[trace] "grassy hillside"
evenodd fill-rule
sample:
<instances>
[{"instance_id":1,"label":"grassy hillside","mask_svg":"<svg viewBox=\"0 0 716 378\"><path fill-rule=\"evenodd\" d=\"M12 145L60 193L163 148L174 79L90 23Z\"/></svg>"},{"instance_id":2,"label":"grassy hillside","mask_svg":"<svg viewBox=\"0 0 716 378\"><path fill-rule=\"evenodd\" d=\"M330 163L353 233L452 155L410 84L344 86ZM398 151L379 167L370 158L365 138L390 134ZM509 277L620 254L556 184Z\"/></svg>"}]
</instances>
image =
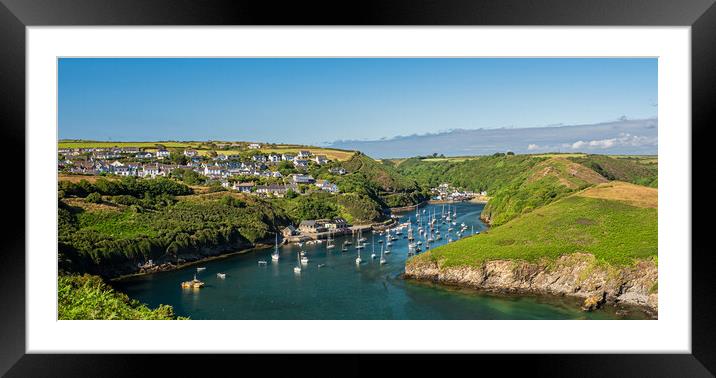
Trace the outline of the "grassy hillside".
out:
<instances>
[{"instance_id":1,"label":"grassy hillside","mask_svg":"<svg viewBox=\"0 0 716 378\"><path fill-rule=\"evenodd\" d=\"M483 211L482 217L487 220L494 226L503 224L516 217L550 203L575 191L583 189L595 184L606 182L607 180L592 170L561 157L554 157L542 161L521 172L513 174L511 182L492 193L490 201Z\"/></svg>"},{"instance_id":2,"label":"grassy hillside","mask_svg":"<svg viewBox=\"0 0 716 378\"><path fill-rule=\"evenodd\" d=\"M516 217L552 202L578 190L610 180L617 180L652 186L656 186L657 165L654 157L612 157L601 155L573 154L541 154L539 155L501 155L454 159L450 158L424 159L414 158L401 161L396 168L400 173L417 181L427 187L434 187L444 182L475 191L487 191L491 199L481 215L494 226L503 224Z\"/></svg>"},{"instance_id":3,"label":"grassy hillside","mask_svg":"<svg viewBox=\"0 0 716 378\"><path fill-rule=\"evenodd\" d=\"M658 165L656 157L633 157L625 156L613 157L602 155L583 155L585 156L570 157L570 160L581 164L592 169L604 177L610 180L618 180L646 186L654 187L658 187Z\"/></svg>"},{"instance_id":4,"label":"grassy hillside","mask_svg":"<svg viewBox=\"0 0 716 378\"><path fill-rule=\"evenodd\" d=\"M151 309L137 301L129 298L124 294L115 291L96 276L85 275L81 276L73 275L61 275L58 279L58 320L94 320L98 319L109 320L119 319L126 320L165 320L176 319L171 306L162 305L155 309Z\"/></svg>"},{"instance_id":5,"label":"grassy hillside","mask_svg":"<svg viewBox=\"0 0 716 378\"><path fill-rule=\"evenodd\" d=\"M485 233L473 236L439 247L411 259L410 264L426 259L437 260L440 266L478 266L484 261L501 259L535 261L542 259L555 259L562 255L578 252L594 254L598 262L624 266L641 259L657 259L658 237L658 199L656 189L619 182L601 184L569 196L533 211Z\"/></svg>"},{"instance_id":6,"label":"grassy hillside","mask_svg":"<svg viewBox=\"0 0 716 378\"><path fill-rule=\"evenodd\" d=\"M388 192L399 191L405 191L414 190L418 188L415 180L409 179L403 175L392 165L379 162L361 153L355 153L351 158L339 165L352 174L362 174L381 189Z\"/></svg>"},{"instance_id":7,"label":"grassy hillside","mask_svg":"<svg viewBox=\"0 0 716 378\"><path fill-rule=\"evenodd\" d=\"M349 160L339 163L349 174L335 179L343 192L350 192L361 193L374 199L387 207L398 207L416 204L428 198L425 189L418 184L414 179L407 177L397 170L392 162L379 162L357 151Z\"/></svg>"},{"instance_id":8,"label":"grassy hillside","mask_svg":"<svg viewBox=\"0 0 716 378\"><path fill-rule=\"evenodd\" d=\"M484 156L467 159L425 159L413 158L402 161L397 167L397 171L405 176L415 180L421 185L427 187L435 187L441 183L448 182L456 186L475 191L485 190L491 193L504 187L511 183L517 177L547 158L535 157L528 155L506 155L504 156Z\"/></svg>"}]
</instances>

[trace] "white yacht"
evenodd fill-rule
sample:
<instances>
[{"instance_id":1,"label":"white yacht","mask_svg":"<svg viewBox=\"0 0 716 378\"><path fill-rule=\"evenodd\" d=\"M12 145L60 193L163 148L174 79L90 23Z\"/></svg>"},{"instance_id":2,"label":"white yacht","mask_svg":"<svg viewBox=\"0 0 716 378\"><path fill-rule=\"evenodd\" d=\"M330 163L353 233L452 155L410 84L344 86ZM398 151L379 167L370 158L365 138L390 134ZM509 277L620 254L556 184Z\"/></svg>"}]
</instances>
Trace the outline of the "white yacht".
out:
<instances>
[{"instance_id":1,"label":"white yacht","mask_svg":"<svg viewBox=\"0 0 716 378\"><path fill-rule=\"evenodd\" d=\"M277 237L277 233L275 236L275 249L271 256L273 262L274 261L278 261L280 257L278 249Z\"/></svg>"},{"instance_id":2,"label":"white yacht","mask_svg":"<svg viewBox=\"0 0 716 378\"><path fill-rule=\"evenodd\" d=\"M294 272L295 273L300 274L302 270L301 265L300 259L300 255L299 253L297 257L298 259L298 264L293 268Z\"/></svg>"}]
</instances>

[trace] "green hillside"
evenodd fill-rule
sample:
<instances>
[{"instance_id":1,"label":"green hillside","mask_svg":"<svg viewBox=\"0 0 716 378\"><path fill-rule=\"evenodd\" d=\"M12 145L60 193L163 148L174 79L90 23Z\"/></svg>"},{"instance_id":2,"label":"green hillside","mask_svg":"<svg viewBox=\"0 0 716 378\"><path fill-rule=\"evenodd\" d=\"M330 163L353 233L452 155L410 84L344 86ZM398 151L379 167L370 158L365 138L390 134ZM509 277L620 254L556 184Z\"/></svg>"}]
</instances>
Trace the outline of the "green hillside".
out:
<instances>
[{"instance_id":1,"label":"green hillside","mask_svg":"<svg viewBox=\"0 0 716 378\"><path fill-rule=\"evenodd\" d=\"M612 157L604 155L583 155L585 156L569 157L570 160L581 164L592 169L604 177L610 180L618 180L646 186L654 187L658 187L658 165L656 157L631 157L627 156L621 157Z\"/></svg>"},{"instance_id":2,"label":"green hillside","mask_svg":"<svg viewBox=\"0 0 716 378\"><path fill-rule=\"evenodd\" d=\"M352 192L361 193L369 196L387 207L398 207L412 205L423 201L428 198L424 187L420 186L413 178L409 178L400 172L390 162L379 162L357 151L349 160L339 163L349 174L335 179L343 192Z\"/></svg>"},{"instance_id":3,"label":"green hillside","mask_svg":"<svg viewBox=\"0 0 716 378\"><path fill-rule=\"evenodd\" d=\"M578 252L594 254L598 262L621 266L631 264L640 259L657 259L658 227L657 190L620 182L610 182L582 191L535 210L482 234L475 235L434 249L411 259L409 264L426 259L437 261L441 267L456 266L478 266L484 261L501 259L533 261L544 259L554 260L562 255Z\"/></svg>"},{"instance_id":4,"label":"green hillside","mask_svg":"<svg viewBox=\"0 0 716 378\"><path fill-rule=\"evenodd\" d=\"M503 186L490 194L491 198L481 216L495 226L502 224L518 216L550 203L575 191L583 189L595 184L606 182L607 180L592 170L561 157L554 157L542 161L519 173L514 174L510 183Z\"/></svg>"},{"instance_id":5,"label":"green hillside","mask_svg":"<svg viewBox=\"0 0 716 378\"><path fill-rule=\"evenodd\" d=\"M657 167L656 158L624 157L613 157L602 155L570 154L518 155L495 154L497 155L457 159L429 159L413 158L400 161L397 167L397 171L426 187L434 187L444 182L473 191L486 191L491 198L482 215L484 219L494 226L503 224L516 217L552 202L576 191L610 180L617 180L656 187L657 178Z\"/></svg>"},{"instance_id":6,"label":"green hillside","mask_svg":"<svg viewBox=\"0 0 716 378\"><path fill-rule=\"evenodd\" d=\"M502 155L500 156L483 156L466 159L430 159L412 158L404 160L397 165L397 171L405 176L417 181L421 185L427 187L435 187L447 181L455 186L475 191L487 191L491 193L512 183L515 177L523 174L542 161L547 159L528 155Z\"/></svg>"}]
</instances>

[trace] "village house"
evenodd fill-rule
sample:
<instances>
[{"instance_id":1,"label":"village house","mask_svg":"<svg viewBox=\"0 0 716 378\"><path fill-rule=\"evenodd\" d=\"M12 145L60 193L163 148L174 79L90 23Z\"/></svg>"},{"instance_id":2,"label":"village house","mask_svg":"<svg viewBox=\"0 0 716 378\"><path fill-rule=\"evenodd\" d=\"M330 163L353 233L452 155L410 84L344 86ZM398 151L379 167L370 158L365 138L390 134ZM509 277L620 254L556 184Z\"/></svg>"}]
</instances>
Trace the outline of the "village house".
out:
<instances>
[{"instance_id":1,"label":"village house","mask_svg":"<svg viewBox=\"0 0 716 378\"><path fill-rule=\"evenodd\" d=\"M162 159L167 158L170 156L170 152L168 150L162 149L158 149L156 152L156 156L158 159Z\"/></svg>"},{"instance_id":2,"label":"village house","mask_svg":"<svg viewBox=\"0 0 716 378\"><path fill-rule=\"evenodd\" d=\"M269 194L280 197L282 197L290 190L296 191L295 187L291 185L286 185L270 184L272 185L260 186L256 186L255 192L258 194L268 195Z\"/></svg>"},{"instance_id":3,"label":"village house","mask_svg":"<svg viewBox=\"0 0 716 378\"><path fill-rule=\"evenodd\" d=\"M185 149L183 152L184 156L189 157L194 157L198 155L198 151L197 151L193 149Z\"/></svg>"},{"instance_id":4,"label":"village house","mask_svg":"<svg viewBox=\"0 0 716 378\"><path fill-rule=\"evenodd\" d=\"M161 171L159 167L159 164L148 164L143 166L142 165L142 169L139 173L139 176L144 177L151 177L153 178L159 175L160 175Z\"/></svg>"},{"instance_id":5,"label":"village house","mask_svg":"<svg viewBox=\"0 0 716 378\"><path fill-rule=\"evenodd\" d=\"M297 235L299 233L298 232L294 226L290 225L289 225L282 230L282 234L284 238L286 238Z\"/></svg>"},{"instance_id":6,"label":"village house","mask_svg":"<svg viewBox=\"0 0 716 378\"><path fill-rule=\"evenodd\" d=\"M293 174L292 177L292 182L296 184L310 184L315 182L315 179L310 175L297 174Z\"/></svg>"},{"instance_id":7,"label":"village house","mask_svg":"<svg viewBox=\"0 0 716 378\"><path fill-rule=\"evenodd\" d=\"M281 161L281 156L277 154L272 154L268 155L268 160L272 163L277 163Z\"/></svg>"},{"instance_id":8,"label":"village house","mask_svg":"<svg viewBox=\"0 0 716 378\"><path fill-rule=\"evenodd\" d=\"M284 161L293 161L295 158L295 154L285 153L281 155L281 159Z\"/></svg>"},{"instance_id":9,"label":"village house","mask_svg":"<svg viewBox=\"0 0 716 378\"><path fill-rule=\"evenodd\" d=\"M315 185L320 189L324 191L326 191L330 193L338 193L339 191L337 185L332 183L327 180L316 180Z\"/></svg>"},{"instance_id":10,"label":"village house","mask_svg":"<svg viewBox=\"0 0 716 378\"><path fill-rule=\"evenodd\" d=\"M137 171L136 167L132 166L125 166L124 164L120 165L115 165L113 164L110 169L110 173L121 176L135 176L137 175Z\"/></svg>"},{"instance_id":11,"label":"village house","mask_svg":"<svg viewBox=\"0 0 716 378\"><path fill-rule=\"evenodd\" d=\"M211 176L215 177L222 176L226 175L226 172L222 167L218 166L205 166L204 169L203 174L206 176Z\"/></svg>"},{"instance_id":12,"label":"village house","mask_svg":"<svg viewBox=\"0 0 716 378\"><path fill-rule=\"evenodd\" d=\"M140 152L140 151L139 147L123 147L119 149L120 154L121 153L128 154L134 154Z\"/></svg>"},{"instance_id":13,"label":"village house","mask_svg":"<svg viewBox=\"0 0 716 378\"><path fill-rule=\"evenodd\" d=\"M261 148L261 144L256 143L252 143L248 145L248 148L251 149L259 149Z\"/></svg>"},{"instance_id":14,"label":"village house","mask_svg":"<svg viewBox=\"0 0 716 378\"><path fill-rule=\"evenodd\" d=\"M239 183L234 183L231 189L235 190L242 193L250 193L253 188L255 187L255 183L253 182L243 182Z\"/></svg>"},{"instance_id":15,"label":"village house","mask_svg":"<svg viewBox=\"0 0 716 378\"><path fill-rule=\"evenodd\" d=\"M326 229L323 224L315 220L303 220L299 225L299 231L302 233L314 233L326 231Z\"/></svg>"},{"instance_id":16,"label":"village house","mask_svg":"<svg viewBox=\"0 0 716 378\"><path fill-rule=\"evenodd\" d=\"M336 217L329 221L324 222L324 227L331 231L335 231L344 229L350 227L350 226L344 218L340 217Z\"/></svg>"},{"instance_id":17,"label":"village house","mask_svg":"<svg viewBox=\"0 0 716 378\"><path fill-rule=\"evenodd\" d=\"M336 168L331 168L330 167L329 172L333 174L342 175L346 174L346 170L344 168L340 167L334 167Z\"/></svg>"},{"instance_id":18,"label":"village house","mask_svg":"<svg viewBox=\"0 0 716 378\"><path fill-rule=\"evenodd\" d=\"M314 162L315 160L316 164L321 165L326 164L328 161L327 157L324 155L316 155L314 159Z\"/></svg>"},{"instance_id":19,"label":"village house","mask_svg":"<svg viewBox=\"0 0 716 378\"><path fill-rule=\"evenodd\" d=\"M306 160L297 159L293 161L294 166L300 168L304 168L308 167L308 161Z\"/></svg>"},{"instance_id":20,"label":"village house","mask_svg":"<svg viewBox=\"0 0 716 378\"><path fill-rule=\"evenodd\" d=\"M154 156L155 155L150 152L140 152L135 155L136 158L141 159L150 159L154 157Z\"/></svg>"},{"instance_id":21,"label":"village house","mask_svg":"<svg viewBox=\"0 0 716 378\"><path fill-rule=\"evenodd\" d=\"M300 159L306 159L310 158L311 154L311 152L306 150L300 150L297 155L297 158Z\"/></svg>"},{"instance_id":22,"label":"village house","mask_svg":"<svg viewBox=\"0 0 716 378\"><path fill-rule=\"evenodd\" d=\"M254 155L253 157L252 155L252 160L257 162L261 162L263 163L267 162L268 159L267 158L265 155Z\"/></svg>"}]
</instances>

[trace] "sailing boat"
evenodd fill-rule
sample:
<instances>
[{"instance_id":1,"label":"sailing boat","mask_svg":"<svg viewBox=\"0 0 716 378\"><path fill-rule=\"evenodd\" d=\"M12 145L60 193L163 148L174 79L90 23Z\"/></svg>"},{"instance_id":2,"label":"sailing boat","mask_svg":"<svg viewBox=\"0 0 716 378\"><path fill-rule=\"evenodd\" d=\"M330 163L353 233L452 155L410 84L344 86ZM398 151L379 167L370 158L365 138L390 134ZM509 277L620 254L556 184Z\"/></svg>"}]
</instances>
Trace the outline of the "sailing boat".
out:
<instances>
[{"instance_id":1,"label":"sailing boat","mask_svg":"<svg viewBox=\"0 0 716 378\"><path fill-rule=\"evenodd\" d=\"M273 262L274 261L278 261L280 256L279 255L277 239L277 233L275 236L275 249L271 256Z\"/></svg>"},{"instance_id":2,"label":"sailing boat","mask_svg":"<svg viewBox=\"0 0 716 378\"><path fill-rule=\"evenodd\" d=\"M298 265L293 268L294 272L295 273L300 274L302 270L301 265L300 257L300 253L299 252L297 256L298 260Z\"/></svg>"},{"instance_id":3,"label":"sailing boat","mask_svg":"<svg viewBox=\"0 0 716 378\"><path fill-rule=\"evenodd\" d=\"M372 242L372 251L371 258L374 259L376 258L375 249L374 241L374 237L373 235Z\"/></svg>"},{"instance_id":4,"label":"sailing boat","mask_svg":"<svg viewBox=\"0 0 716 378\"><path fill-rule=\"evenodd\" d=\"M360 249L358 249L358 255L356 259L355 260L356 265L360 265L362 261L361 257L360 256ZM361 248L362 250L362 245Z\"/></svg>"},{"instance_id":5,"label":"sailing boat","mask_svg":"<svg viewBox=\"0 0 716 378\"><path fill-rule=\"evenodd\" d=\"M332 231L329 231L329 233L326 248L329 249L333 249L335 246L335 244L333 244L333 238L332 240L331 235Z\"/></svg>"},{"instance_id":6,"label":"sailing boat","mask_svg":"<svg viewBox=\"0 0 716 378\"><path fill-rule=\"evenodd\" d=\"M381 250L380 263L381 265L386 263L386 260L383 255L383 246L381 246Z\"/></svg>"},{"instance_id":7,"label":"sailing boat","mask_svg":"<svg viewBox=\"0 0 716 378\"><path fill-rule=\"evenodd\" d=\"M357 242L356 249L359 250L364 248L363 241L366 239L362 237L362 231L359 230L359 236L357 240Z\"/></svg>"}]
</instances>

